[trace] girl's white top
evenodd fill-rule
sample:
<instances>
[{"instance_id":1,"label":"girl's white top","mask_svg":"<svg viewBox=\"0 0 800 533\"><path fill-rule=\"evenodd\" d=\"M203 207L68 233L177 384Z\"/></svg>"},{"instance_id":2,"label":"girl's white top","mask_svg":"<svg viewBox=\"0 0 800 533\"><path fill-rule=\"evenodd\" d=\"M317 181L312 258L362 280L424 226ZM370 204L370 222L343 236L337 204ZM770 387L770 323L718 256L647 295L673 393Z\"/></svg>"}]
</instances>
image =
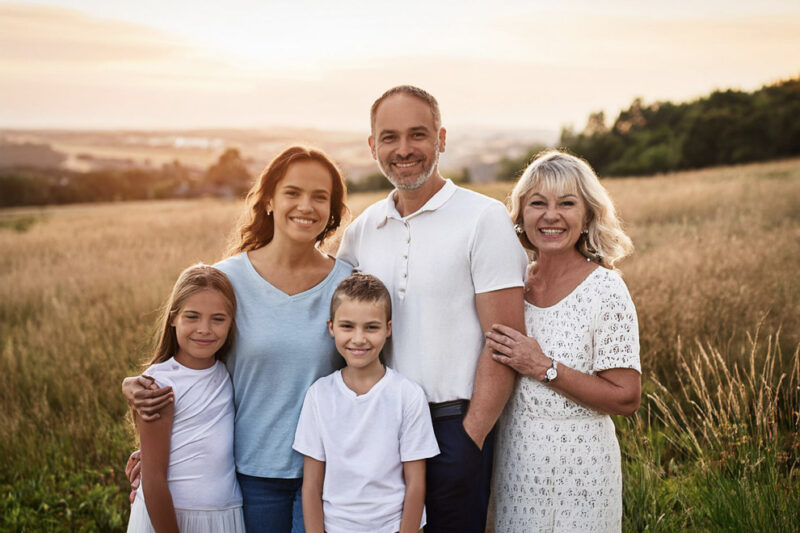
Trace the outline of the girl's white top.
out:
<instances>
[{"instance_id":1,"label":"girl's white top","mask_svg":"<svg viewBox=\"0 0 800 533\"><path fill-rule=\"evenodd\" d=\"M175 406L171 437L168 476L169 487L175 509L216 510L242 506L242 497L236 478L233 450L233 430L234 416L233 391L229 375L224 365L218 361L209 369L195 370L184 366L171 358L165 362L153 365L144 372L153 377L159 386L172 386L175 397Z\"/></svg>"}]
</instances>

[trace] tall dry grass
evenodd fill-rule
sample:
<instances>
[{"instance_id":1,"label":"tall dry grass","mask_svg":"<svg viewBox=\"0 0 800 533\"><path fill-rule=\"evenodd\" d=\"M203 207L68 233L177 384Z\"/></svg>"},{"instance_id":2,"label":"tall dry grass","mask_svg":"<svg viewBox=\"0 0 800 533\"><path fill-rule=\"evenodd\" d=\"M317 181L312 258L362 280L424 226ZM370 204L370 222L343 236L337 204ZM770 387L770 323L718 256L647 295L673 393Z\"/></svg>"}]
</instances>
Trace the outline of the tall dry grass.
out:
<instances>
[{"instance_id":1,"label":"tall dry grass","mask_svg":"<svg viewBox=\"0 0 800 533\"><path fill-rule=\"evenodd\" d=\"M798 346L800 339L800 159L779 162L606 182L638 250L620 266L639 312L646 398L636 418L617 420L625 460L625 530L708 530L737 521L783 528L783 523L768 520L760 506L798 504ZM122 469L132 442L118 383L145 359L155 312L179 272L194 261L218 261L241 208L240 202L198 201L93 205L0 212L0 494L0 530L121 530L128 516ZM354 215L384 194L378 193L349 199ZM481 191L504 200L511 184L484 186ZM787 519L800 517L786 510Z\"/></svg>"}]
</instances>

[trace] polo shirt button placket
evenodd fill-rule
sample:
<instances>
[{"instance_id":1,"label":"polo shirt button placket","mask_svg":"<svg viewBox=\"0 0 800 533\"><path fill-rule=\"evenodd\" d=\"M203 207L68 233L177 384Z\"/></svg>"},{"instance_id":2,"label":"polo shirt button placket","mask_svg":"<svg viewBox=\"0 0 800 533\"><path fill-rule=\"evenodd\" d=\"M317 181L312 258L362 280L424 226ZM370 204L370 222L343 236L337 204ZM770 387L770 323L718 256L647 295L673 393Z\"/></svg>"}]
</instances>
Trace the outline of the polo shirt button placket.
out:
<instances>
[{"instance_id":1,"label":"polo shirt button placket","mask_svg":"<svg viewBox=\"0 0 800 533\"><path fill-rule=\"evenodd\" d=\"M403 260L401 268L402 269L399 290L400 299L404 299L407 285L408 275L408 258L411 239L409 225L407 221L403 221L406 232L406 247L403 256Z\"/></svg>"}]
</instances>

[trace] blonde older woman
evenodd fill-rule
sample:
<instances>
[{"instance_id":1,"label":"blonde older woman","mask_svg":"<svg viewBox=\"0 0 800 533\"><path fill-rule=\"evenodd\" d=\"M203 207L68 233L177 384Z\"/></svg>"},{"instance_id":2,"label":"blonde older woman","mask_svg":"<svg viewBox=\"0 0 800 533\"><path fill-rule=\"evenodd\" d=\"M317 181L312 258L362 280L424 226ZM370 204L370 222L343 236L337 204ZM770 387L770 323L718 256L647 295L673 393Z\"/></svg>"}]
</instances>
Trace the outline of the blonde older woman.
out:
<instances>
[{"instance_id":1,"label":"blonde older woman","mask_svg":"<svg viewBox=\"0 0 800 533\"><path fill-rule=\"evenodd\" d=\"M620 531L622 510L620 450L610 414L632 415L640 404L641 388L637 315L628 290L613 266L633 249L630 240L621 229L612 202L589 165L581 159L555 150L541 154L525 171L512 192L510 213L520 239L533 257L525 290L526 334L498 324L487 335L487 343L496 351L495 360L511 367L521 376L500 422L492 492L495 499L495 530L503 533L524 532Z\"/></svg>"}]
</instances>

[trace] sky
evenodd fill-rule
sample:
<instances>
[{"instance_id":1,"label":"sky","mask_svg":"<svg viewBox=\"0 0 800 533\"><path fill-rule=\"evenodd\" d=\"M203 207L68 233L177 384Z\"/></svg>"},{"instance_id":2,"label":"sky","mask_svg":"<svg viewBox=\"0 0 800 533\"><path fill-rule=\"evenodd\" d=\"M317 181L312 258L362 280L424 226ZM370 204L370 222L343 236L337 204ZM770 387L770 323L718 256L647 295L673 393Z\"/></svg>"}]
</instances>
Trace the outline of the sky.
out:
<instances>
[{"instance_id":1,"label":"sky","mask_svg":"<svg viewBox=\"0 0 800 533\"><path fill-rule=\"evenodd\" d=\"M367 130L369 104L387 88L401 84L419 85L435 95L440 102L445 127L509 130L559 129L567 124L581 130L590 112L603 110L610 119L639 96L647 102L660 100L685 101L725 88L748 90L800 74L800 2L776 0L748 1L536 1L438 1L368 2L349 0L229 0L225 2L142 0L135 1L55 0L19 3L0 3L0 128L266 128L278 125L352 131Z\"/></svg>"}]
</instances>

